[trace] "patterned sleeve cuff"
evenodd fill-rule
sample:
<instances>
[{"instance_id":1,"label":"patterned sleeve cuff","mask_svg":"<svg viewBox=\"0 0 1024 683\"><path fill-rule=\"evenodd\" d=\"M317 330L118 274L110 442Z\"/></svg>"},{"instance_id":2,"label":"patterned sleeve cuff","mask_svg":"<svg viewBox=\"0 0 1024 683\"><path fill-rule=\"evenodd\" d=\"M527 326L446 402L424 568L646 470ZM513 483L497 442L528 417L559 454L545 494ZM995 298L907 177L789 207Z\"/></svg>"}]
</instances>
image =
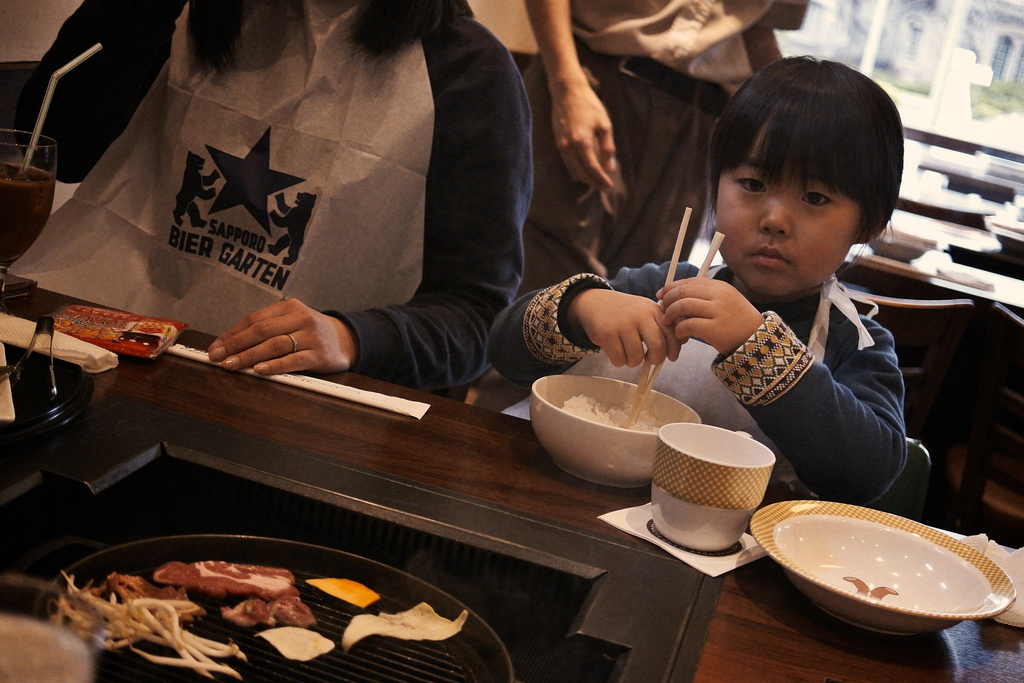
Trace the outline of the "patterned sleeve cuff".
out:
<instances>
[{"instance_id":1,"label":"patterned sleeve cuff","mask_svg":"<svg viewBox=\"0 0 1024 683\"><path fill-rule=\"evenodd\" d=\"M562 364L574 362L596 351L596 348L588 348L575 344L563 331L560 322L560 304L567 291L588 287L611 288L605 280L595 275L586 273L576 275L556 285L541 291L530 301L524 314L523 332L527 347L533 356L543 361L556 364Z\"/></svg>"},{"instance_id":2,"label":"patterned sleeve cuff","mask_svg":"<svg viewBox=\"0 0 1024 683\"><path fill-rule=\"evenodd\" d=\"M713 366L713 371L744 405L753 406L767 405L788 391L802 376L814 361L807 348L775 312L769 311L764 314L765 321L745 344L728 357L718 355Z\"/></svg>"}]
</instances>

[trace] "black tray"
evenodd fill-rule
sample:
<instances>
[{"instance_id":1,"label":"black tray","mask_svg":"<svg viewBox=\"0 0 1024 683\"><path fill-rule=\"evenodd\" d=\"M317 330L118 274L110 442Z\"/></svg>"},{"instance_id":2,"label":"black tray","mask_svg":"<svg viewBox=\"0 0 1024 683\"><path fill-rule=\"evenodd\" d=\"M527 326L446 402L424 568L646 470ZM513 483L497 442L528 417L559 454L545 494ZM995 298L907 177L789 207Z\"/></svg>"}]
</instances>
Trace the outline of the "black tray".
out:
<instances>
[{"instance_id":1,"label":"black tray","mask_svg":"<svg viewBox=\"0 0 1024 683\"><path fill-rule=\"evenodd\" d=\"M20 371L20 378L11 386L15 411L15 420L0 427L0 446L6 446L61 426L76 418L89 403L93 389L93 379L81 367L73 363L54 359L54 372L58 392L56 397L51 396L51 383L48 354L36 350ZM23 351L7 344L5 350L8 364L15 364L21 357ZM5 448L0 454L11 452ZM0 381L11 381L7 378Z\"/></svg>"}]
</instances>

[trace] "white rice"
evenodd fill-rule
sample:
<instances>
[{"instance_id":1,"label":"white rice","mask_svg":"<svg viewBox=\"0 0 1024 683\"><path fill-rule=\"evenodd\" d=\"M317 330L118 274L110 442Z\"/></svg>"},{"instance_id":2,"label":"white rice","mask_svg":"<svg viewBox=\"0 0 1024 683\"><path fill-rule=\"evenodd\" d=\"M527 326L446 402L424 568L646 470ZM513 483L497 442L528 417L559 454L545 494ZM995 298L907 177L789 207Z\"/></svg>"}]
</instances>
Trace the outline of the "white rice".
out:
<instances>
[{"instance_id":1,"label":"white rice","mask_svg":"<svg viewBox=\"0 0 1024 683\"><path fill-rule=\"evenodd\" d=\"M598 423L622 428L626 428L630 416L623 409L616 407L607 408L593 398L585 395L577 395L565 401L562 407L567 413ZM656 432L663 424L647 411L642 409L637 419L628 429L637 431Z\"/></svg>"}]
</instances>

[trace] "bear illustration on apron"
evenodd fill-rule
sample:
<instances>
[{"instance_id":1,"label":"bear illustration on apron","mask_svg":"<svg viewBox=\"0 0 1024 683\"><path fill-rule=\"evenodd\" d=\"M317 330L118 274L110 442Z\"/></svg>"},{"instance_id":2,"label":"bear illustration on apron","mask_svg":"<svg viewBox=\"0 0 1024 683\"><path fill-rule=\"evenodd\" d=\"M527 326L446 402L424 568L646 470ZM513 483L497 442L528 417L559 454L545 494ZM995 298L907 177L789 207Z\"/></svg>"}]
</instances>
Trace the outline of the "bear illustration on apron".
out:
<instances>
[{"instance_id":1,"label":"bear illustration on apron","mask_svg":"<svg viewBox=\"0 0 1024 683\"><path fill-rule=\"evenodd\" d=\"M19 263L19 274L37 279L43 287L132 312L180 319L201 330L218 335L251 311L292 296L319 310L354 310L408 302L421 281L425 187L433 133L433 101L422 46L418 42L391 59L375 61L361 54L348 38L357 1L275 0L247 4L234 67L220 73L193 68L186 28L187 6L177 22L170 57L122 135L113 143L67 203L55 212L39 240Z\"/></svg>"}]
</instances>

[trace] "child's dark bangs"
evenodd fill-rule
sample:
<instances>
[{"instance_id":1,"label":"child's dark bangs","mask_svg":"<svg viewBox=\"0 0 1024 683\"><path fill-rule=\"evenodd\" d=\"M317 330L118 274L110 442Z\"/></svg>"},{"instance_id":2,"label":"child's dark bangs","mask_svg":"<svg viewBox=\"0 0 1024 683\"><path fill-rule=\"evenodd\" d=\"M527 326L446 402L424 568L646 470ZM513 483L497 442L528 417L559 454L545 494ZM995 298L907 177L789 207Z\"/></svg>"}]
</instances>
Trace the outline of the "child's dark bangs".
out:
<instances>
[{"instance_id":1,"label":"child's dark bangs","mask_svg":"<svg viewBox=\"0 0 1024 683\"><path fill-rule=\"evenodd\" d=\"M762 170L768 183L791 180L803 183L811 179L824 183L828 187L848 195L847 187L851 185L849 161L844 153L842 139L833 120L813 112L815 108L799 102L790 102L785 105L776 108L765 121L755 149L751 150L751 162Z\"/></svg>"},{"instance_id":2,"label":"child's dark bangs","mask_svg":"<svg viewBox=\"0 0 1024 683\"><path fill-rule=\"evenodd\" d=\"M794 182L805 186L813 180L857 203L862 212L860 237L865 241L883 229L896 205L903 165L903 130L898 111L888 94L867 77L844 65L805 58L786 58L768 66L750 78L727 106L712 137L708 170L712 204L718 201L717 188L722 174L748 163L757 168L766 184Z\"/></svg>"}]
</instances>

